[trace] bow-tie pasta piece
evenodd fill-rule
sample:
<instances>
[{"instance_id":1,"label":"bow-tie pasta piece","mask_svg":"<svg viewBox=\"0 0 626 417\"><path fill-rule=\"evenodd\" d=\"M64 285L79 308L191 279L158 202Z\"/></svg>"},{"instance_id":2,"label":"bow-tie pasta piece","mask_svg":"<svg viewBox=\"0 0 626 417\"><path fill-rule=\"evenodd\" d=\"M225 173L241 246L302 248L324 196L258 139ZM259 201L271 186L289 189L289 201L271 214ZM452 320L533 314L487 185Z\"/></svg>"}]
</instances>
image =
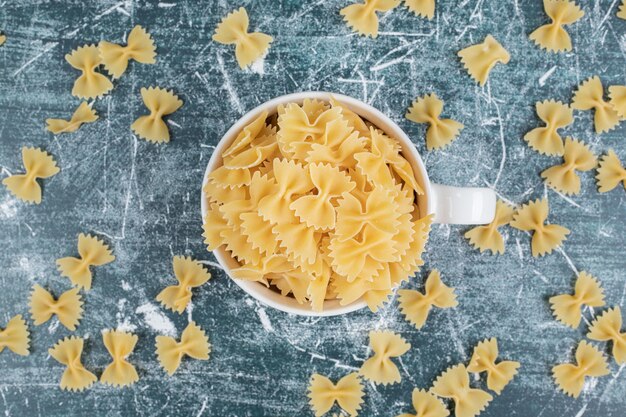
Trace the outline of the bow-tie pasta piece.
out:
<instances>
[{"instance_id":1,"label":"bow-tie pasta piece","mask_svg":"<svg viewBox=\"0 0 626 417\"><path fill-rule=\"evenodd\" d=\"M507 64L510 60L510 56L506 49L492 36L488 34L483 43L468 47L460 51L458 55L471 77L482 86L486 83L490 72L497 63Z\"/></svg>"},{"instance_id":2,"label":"bow-tie pasta piece","mask_svg":"<svg viewBox=\"0 0 626 417\"><path fill-rule=\"evenodd\" d=\"M212 39L217 42L226 45L235 44L235 55L240 68L245 68L257 60L266 55L273 40L271 36L259 32L249 33L249 20L247 12L245 8L242 7L237 10L232 12L223 19L216 29Z\"/></svg>"},{"instance_id":3,"label":"bow-tie pasta piece","mask_svg":"<svg viewBox=\"0 0 626 417\"><path fill-rule=\"evenodd\" d=\"M433 394L427 391L415 388L412 394L412 404L415 410L415 414L404 413L395 417L447 417L450 413L444 404Z\"/></svg>"},{"instance_id":4,"label":"bow-tie pasta piece","mask_svg":"<svg viewBox=\"0 0 626 417\"><path fill-rule=\"evenodd\" d=\"M365 141L364 137L360 136L360 132L350 126L350 122L341 117L327 123L320 143L297 142L292 144L294 158L303 159L308 163L328 163L334 167L343 168L352 168L356 163L354 155L365 151Z\"/></svg>"},{"instance_id":5,"label":"bow-tie pasta piece","mask_svg":"<svg viewBox=\"0 0 626 417\"><path fill-rule=\"evenodd\" d=\"M610 86L608 90L609 90L610 103L613 108L618 114L622 120L626 119L626 86Z\"/></svg>"},{"instance_id":6,"label":"bow-tie pasta piece","mask_svg":"<svg viewBox=\"0 0 626 417\"><path fill-rule=\"evenodd\" d=\"M626 332L621 332L622 322L621 310L618 306L606 311L592 322L587 337L592 340L601 341L612 341L612 353L618 365L626 364Z\"/></svg>"},{"instance_id":7,"label":"bow-tie pasta piece","mask_svg":"<svg viewBox=\"0 0 626 417\"><path fill-rule=\"evenodd\" d=\"M555 318L561 322L573 328L578 328L581 318L581 306L586 305L592 307L600 307L605 305L604 296L604 291L597 279L584 271L579 273L575 285L575 291L573 295L565 294L554 296L549 299Z\"/></svg>"},{"instance_id":8,"label":"bow-tie pasta piece","mask_svg":"<svg viewBox=\"0 0 626 417\"><path fill-rule=\"evenodd\" d=\"M75 80L71 95L84 99L88 99L100 97L110 91L114 86L107 77L95 71L97 67L101 65L102 62L97 45L87 45L78 48L65 56L66 61L74 68L81 71L83 73Z\"/></svg>"},{"instance_id":9,"label":"bow-tie pasta piece","mask_svg":"<svg viewBox=\"0 0 626 417\"><path fill-rule=\"evenodd\" d=\"M615 128L620 123L620 116L610 103L604 101L604 91L601 80L597 75L583 82L575 93L572 102L572 108L584 111L594 109L594 124L596 133L600 133L607 132Z\"/></svg>"},{"instance_id":10,"label":"bow-tie pasta piece","mask_svg":"<svg viewBox=\"0 0 626 417\"><path fill-rule=\"evenodd\" d=\"M546 184L552 188L567 195L580 193L581 184L580 179L575 171L588 171L594 168L597 164L597 158L591 151L587 145L577 140L568 137L565 141L564 154L564 163L561 165L554 166L545 170L541 173L541 177L545 179Z\"/></svg>"},{"instance_id":11,"label":"bow-tie pasta piece","mask_svg":"<svg viewBox=\"0 0 626 417\"><path fill-rule=\"evenodd\" d=\"M514 208L499 199L496 205L496 211L494 219L490 224L483 226L478 226L468 231L464 235L475 248L479 249L481 253L489 249L494 254L504 254L505 246L503 235L498 230L499 227L509 224L513 218Z\"/></svg>"},{"instance_id":12,"label":"bow-tie pasta piece","mask_svg":"<svg viewBox=\"0 0 626 417\"><path fill-rule=\"evenodd\" d=\"M532 201L520 207L514 215L510 225L518 230L527 231L533 231L531 243L531 249L533 257L543 256L550 253L564 242L570 233L569 229L559 225L553 224L545 224L549 213L548 199L544 199Z\"/></svg>"},{"instance_id":13,"label":"bow-tie pasta piece","mask_svg":"<svg viewBox=\"0 0 626 417\"><path fill-rule=\"evenodd\" d=\"M617 14L618 17L622 19L626 20L626 0L623 0L622 5L621 5Z\"/></svg>"},{"instance_id":14,"label":"bow-tie pasta piece","mask_svg":"<svg viewBox=\"0 0 626 417\"><path fill-rule=\"evenodd\" d=\"M363 396L365 395L361 381L357 373L351 373L343 377L335 385L331 380L324 376L316 373L312 375L308 389L309 403L314 412L316 417L321 417L331 409L336 402L343 410L353 417L357 416L363 402Z\"/></svg>"},{"instance_id":15,"label":"bow-tie pasta piece","mask_svg":"<svg viewBox=\"0 0 626 417\"><path fill-rule=\"evenodd\" d=\"M576 364L561 364L557 365L552 368L553 377L558 387L567 395L576 398L579 396L582 390L586 377L599 377L607 375L610 373L607 362L606 357L594 346L585 341L581 341L577 348L575 355Z\"/></svg>"},{"instance_id":16,"label":"bow-tie pasta piece","mask_svg":"<svg viewBox=\"0 0 626 417\"><path fill-rule=\"evenodd\" d=\"M286 255L278 254L273 254L262 259L260 264L256 265L250 264L245 264L242 266L231 270L231 276L236 279L260 282L269 287L267 276L271 274L281 274L294 271L295 267L289 260Z\"/></svg>"},{"instance_id":17,"label":"bow-tie pasta piece","mask_svg":"<svg viewBox=\"0 0 626 417\"><path fill-rule=\"evenodd\" d=\"M29 332L25 321L21 315L16 315L7 323L4 329L0 328L0 353L2 353L5 348L19 355L25 356L29 355L29 342L30 344Z\"/></svg>"},{"instance_id":18,"label":"bow-tie pasta piece","mask_svg":"<svg viewBox=\"0 0 626 417\"><path fill-rule=\"evenodd\" d=\"M449 308L456 307L458 303L454 289L445 285L441 280L439 270L433 270L429 275L426 281L424 294L414 290L398 290L398 300L401 312L409 322L413 324L417 330L423 327L433 306L440 308Z\"/></svg>"},{"instance_id":19,"label":"bow-tie pasta piece","mask_svg":"<svg viewBox=\"0 0 626 417\"><path fill-rule=\"evenodd\" d=\"M278 126L277 141L282 152L293 159L300 160L306 159L314 144L330 145L329 142L338 140L332 137L340 135L336 132L337 128L348 128L348 122L341 123L341 109L336 107L324 110L323 112L307 112L306 108L295 103L288 103L278 117L277 122ZM331 124L329 123L339 120L339 123ZM330 126L330 132L326 132Z\"/></svg>"},{"instance_id":20,"label":"bow-tie pasta piece","mask_svg":"<svg viewBox=\"0 0 626 417\"><path fill-rule=\"evenodd\" d=\"M395 8L400 4L400 0L364 0L364 4L353 4L341 9L340 13L348 26L354 31L361 35L368 36L374 38L378 37L379 20L376 12L387 12Z\"/></svg>"},{"instance_id":21,"label":"bow-tie pasta piece","mask_svg":"<svg viewBox=\"0 0 626 417\"><path fill-rule=\"evenodd\" d=\"M82 316L83 309L82 308L83 303L79 292L79 288L73 288L65 292L56 300L50 293L39 285L35 285L31 294L30 300L31 314L35 325L40 325L48 321L55 314L61 324L71 331L75 331L78 324Z\"/></svg>"},{"instance_id":22,"label":"bow-tie pasta piece","mask_svg":"<svg viewBox=\"0 0 626 417\"><path fill-rule=\"evenodd\" d=\"M83 349L84 339L71 336L60 341L52 348L48 351L51 356L60 363L66 366L61 379L60 384L61 389L72 391L82 391L92 385L97 381L97 377L85 368L81 362L81 357Z\"/></svg>"},{"instance_id":23,"label":"bow-tie pasta piece","mask_svg":"<svg viewBox=\"0 0 626 417\"><path fill-rule=\"evenodd\" d=\"M474 350L470 363L467 369L470 372L476 373L487 372L487 385L490 390L500 394L504 388L513 378L517 373L521 363L514 361L503 361L496 363L497 358L499 354L497 340L492 338L478 343Z\"/></svg>"},{"instance_id":24,"label":"bow-tie pasta piece","mask_svg":"<svg viewBox=\"0 0 626 417\"><path fill-rule=\"evenodd\" d=\"M119 387L131 385L138 381L139 377L135 368L132 364L128 362L127 358L133 351L138 340L138 336L121 331L105 330L102 335L104 344L112 358L112 362L105 368L101 376L100 381L105 384Z\"/></svg>"},{"instance_id":25,"label":"bow-tie pasta piece","mask_svg":"<svg viewBox=\"0 0 626 417\"><path fill-rule=\"evenodd\" d=\"M333 108L337 108L341 111L341 115L344 120L348 122L348 126L358 132L358 135L362 137L369 137L370 130L369 126L365 122L359 115L354 112L346 105L340 102L333 97L331 97L329 101Z\"/></svg>"},{"instance_id":26,"label":"bow-tie pasta piece","mask_svg":"<svg viewBox=\"0 0 626 417\"><path fill-rule=\"evenodd\" d=\"M131 129L142 138L154 143L158 143L169 142L170 138L169 130L166 123L163 119L164 116L172 114L184 104L173 92L157 87L141 88L141 94L143 102L151 114L142 116L133 122Z\"/></svg>"},{"instance_id":27,"label":"bow-tie pasta piece","mask_svg":"<svg viewBox=\"0 0 626 417\"><path fill-rule=\"evenodd\" d=\"M156 298L164 307L180 314L183 312L191 300L192 294L191 289L200 286L205 283L211 278L211 274L199 263L193 260L190 257L176 256L173 259L173 265L174 273L179 285L168 286L158 294Z\"/></svg>"},{"instance_id":28,"label":"bow-tie pasta piece","mask_svg":"<svg viewBox=\"0 0 626 417\"><path fill-rule=\"evenodd\" d=\"M203 330L193 322L190 322L183 332L179 343L174 338L167 336L156 336L156 353L160 364L169 375L173 375L180 365L181 361L184 356L188 356L200 360L207 360L211 349L208 338Z\"/></svg>"},{"instance_id":29,"label":"bow-tie pasta piece","mask_svg":"<svg viewBox=\"0 0 626 417\"><path fill-rule=\"evenodd\" d=\"M73 285L86 290L90 290L92 281L92 273L90 269L91 266L101 266L114 261L115 257L110 249L104 242L93 236L80 233L78 237L78 252L81 258L71 257L67 257L61 258L56 261L57 267L62 276L69 278Z\"/></svg>"},{"instance_id":30,"label":"bow-tie pasta piece","mask_svg":"<svg viewBox=\"0 0 626 417\"><path fill-rule=\"evenodd\" d=\"M407 278L409 278L419 271L419 267L423 265L422 255L425 250L432 224L433 215L429 215L413 222L412 228L413 230L412 241L404 256L400 257L400 260L396 263L390 264L390 269L397 271L391 274L393 275L398 274L403 275L403 279L399 280L398 282L404 281Z\"/></svg>"},{"instance_id":31,"label":"bow-tie pasta piece","mask_svg":"<svg viewBox=\"0 0 626 417\"><path fill-rule=\"evenodd\" d=\"M126 70L130 59L145 64L154 64L156 55L156 47L149 33L138 24L131 31L128 37L126 46L116 44L105 41L101 41L98 46L101 59L104 67L113 79L118 79Z\"/></svg>"},{"instance_id":32,"label":"bow-tie pasta piece","mask_svg":"<svg viewBox=\"0 0 626 417\"><path fill-rule=\"evenodd\" d=\"M42 195L42 190L37 180L51 177L57 174L60 170L52 156L46 152L38 148L22 147L22 157L23 163L26 173L12 175L4 179L3 183L12 194L23 201L37 204L41 203Z\"/></svg>"},{"instance_id":33,"label":"bow-tie pasta piece","mask_svg":"<svg viewBox=\"0 0 626 417\"><path fill-rule=\"evenodd\" d=\"M607 154L601 157L596 178L599 192L603 193L611 191L618 186L621 181L626 190L626 171L618 157L613 150L609 150Z\"/></svg>"},{"instance_id":34,"label":"bow-tie pasta piece","mask_svg":"<svg viewBox=\"0 0 626 417\"><path fill-rule=\"evenodd\" d=\"M370 345L373 351L373 356L365 361L361 367L360 374L366 379L378 384L385 384L396 383L401 381L401 375L396 365L392 362L391 358L403 356L412 346L408 343L399 335L390 331L372 331L369 333Z\"/></svg>"},{"instance_id":35,"label":"bow-tie pasta piece","mask_svg":"<svg viewBox=\"0 0 626 417\"><path fill-rule=\"evenodd\" d=\"M464 364L460 364L450 368L437 378L430 391L442 398L449 398L453 400L455 405L455 417L473 417L481 413L492 400L492 396L483 390L470 388L469 375Z\"/></svg>"},{"instance_id":36,"label":"bow-tie pasta piece","mask_svg":"<svg viewBox=\"0 0 626 417\"><path fill-rule=\"evenodd\" d=\"M72 115L70 120L58 119L53 119L51 118L46 120L47 126L47 130L56 135L63 133L71 133L77 131L82 125L82 124L95 122L98 118L96 112L89 106L87 102L82 102Z\"/></svg>"},{"instance_id":37,"label":"bow-tie pasta piece","mask_svg":"<svg viewBox=\"0 0 626 417\"><path fill-rule=\"evenodd\" d=\"M438 98L436 94L430 94L418 99L414 101L411 107L406 114L406 118L416 123L428 123L429 125L426 136L426 144L428 150L439 149L443 148L450 144L460 133L464 125L451 119L441 119L440 117L443 110L444 102Z\"/></svg>"},{"instance_id":38,"label":"bow-tie pasta piece","mask_svg":"<svg viewBox=\"0 0 626 417\"><path fill-rule=\"evenodd\" d=\"M405 5L410 11L419 16L432 20L434 16L436 3L435 0L404 0Z\"/></svg>"},{"instance_id":39,"label":"bow-tie pasta piece","mask_svg":"<svg viewBox=\"0 0 626 417\"><path fill-rule=\"evenodd\" d=\"M224 235L228 230L230 228L226 220L220 212L218 203L210 203L208 210L203 222L203 237L205 238L204 242L207 246L207 250L212 251L226 244L224 239Z\"/></svg>"},{"instance_id":40,"label":"bow-tie pasta piece","mask_svg":"<svg viewBox=\"0 0 626 417\"><path fill-rule=\"evenodd\" d=\"M580 8L575 2L566 0L544 0L544 9L547 15L552 19L551 23L540 27L530 34L529 38L535 42L538 46L551 52L572 51L572 43L569 35L563 26L573 24L584 16L584 12Z\"/></svg>"},{"instance_id":41,"label":"bow-tie pasta piece","mask_svg":"<svg viewBox=\"0 0 626 417\"><path fill-rule=\"evenodd\" d=\"M268 117L268 112L264 111L254 120L243 128L233 142L222 154L223 158L234 156L247 148L257 137L261 135L264 130L267 126L266 121Z\"/></svg>"},{"instance_id":42,"label":"bow-tie pasta piece","mask_svg":"<svg viewBox=\"0 0 626 417\"><path fill-rule=\"evenodd\" d=\"M524 137L530 147L541 154L550 155L563 155L564 149L563 140L557 130L572 124L574 120L573 110L567 105L555 100L547 100L545 101L536 103L536 110L538 117L547 125L544 127L538 127L527 133Z\"/></svg>"}]
</instances>

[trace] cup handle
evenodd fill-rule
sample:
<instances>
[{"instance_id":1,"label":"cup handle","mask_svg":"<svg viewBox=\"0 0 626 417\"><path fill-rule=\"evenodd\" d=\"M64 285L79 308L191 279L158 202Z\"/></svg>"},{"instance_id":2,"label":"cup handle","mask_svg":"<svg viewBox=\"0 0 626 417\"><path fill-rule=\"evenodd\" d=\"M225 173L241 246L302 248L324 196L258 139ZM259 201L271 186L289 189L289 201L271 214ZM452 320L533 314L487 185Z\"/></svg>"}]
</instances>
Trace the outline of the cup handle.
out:
<instances>
[{"instance_id":1,"label":"cup handle","mask_svg":"<svg viewBox=\"0 0 626 417\"><path fill-rule=\"evenodd\" d=\"M490 223L495 218L496 200L496 195L494 191L488 188L469 188L455 187L436 184L432 184L432 204L434 216L433 222L443 224L474 225Z\"/></svg>"}]
</instances>

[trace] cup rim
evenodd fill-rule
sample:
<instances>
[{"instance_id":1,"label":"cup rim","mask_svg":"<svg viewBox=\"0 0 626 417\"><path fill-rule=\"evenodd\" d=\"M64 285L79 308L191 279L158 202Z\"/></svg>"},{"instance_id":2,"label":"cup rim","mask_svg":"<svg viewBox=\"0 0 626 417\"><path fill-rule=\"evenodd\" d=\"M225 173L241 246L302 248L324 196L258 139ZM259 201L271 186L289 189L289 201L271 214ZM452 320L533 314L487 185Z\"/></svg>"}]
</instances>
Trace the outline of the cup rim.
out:
<instances>
[{"instance_id":1,"label":"cup rim","mask_svg":"<svg viewBox=\"0 0 626 417\"><path fill-rule=\"evenodd\" d=\"M215 147L204 172L201 190L201 208L202 222L206 216L208 208L207 200L204 188L210 173L222 163L221 155L245 126L249 124L263 112L274 113L279 105L294 102L301 102L305 99L315 99L328 102L332 97L360 116L365 118L388 135L399 141L402 148L403 155L412 166L416 179L424 191L423 195L418 196L418 204L421 217L432 213L431 185L423 162L416 148L403 130L390 118L372 106L360 100L338 93L308 91L283 95L262 103L240 117L226 132ZM346 314L368 306L362 298L354 302L346 305L339 304L339 300L326 300L322 311L314 311L309 304L299 304L294 298L284 296L258 282L233 279L230 274L230 269L238 266L237 262L221 247L212 251L218 262L229 278L248 294L265 305L284 312L304 316L334 316Z\"/></svg>"}]
</instances>

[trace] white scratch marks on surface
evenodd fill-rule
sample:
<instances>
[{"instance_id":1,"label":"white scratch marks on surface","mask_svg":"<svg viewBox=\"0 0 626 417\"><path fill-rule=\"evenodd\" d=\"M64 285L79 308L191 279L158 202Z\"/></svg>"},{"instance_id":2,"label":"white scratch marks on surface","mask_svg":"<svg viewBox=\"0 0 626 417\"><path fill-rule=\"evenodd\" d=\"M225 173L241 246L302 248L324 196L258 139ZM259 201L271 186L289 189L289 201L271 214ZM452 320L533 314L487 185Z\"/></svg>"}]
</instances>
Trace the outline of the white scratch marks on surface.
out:
<instances>
[{"instance_id":1,"label":"white scratch marks on surface","mask_svg":"<svg viewBox=\"0 0 626 417\"><path fill-rule=\"evenodd\" d=\"M119 10L117 9L122 7L121 6L125 5L125 2L119 2L95 16L94 16L93 20L98 20L114 11Z\"/></svg>"},{"instance_id":2,"label":"white scratch marks on surface","mask_svg":"<svg viewBox=\"0 0 626 417\"><path fill-rule=\"evenodd\" d=\"M540 86L544 86L549 77L553 75L557 68L557 66L555 65L542 75L539 79L539 84Z\"/></svg>"},{"instance_id":3,"label":"white scratch marks on surface","mask_svg":"<svg viewBox=\"0 0 626 417\"><path fill-rule=\"evenodd\" d=\"M501 116L500 107L494 99L493 103L496 110L498 122L499 122L499 133L501 145L502 155L499 168L497 173L496 178L493 184L493 189L497 188L497 185L500 179L500 177L503 171L506 160L506 146L504 134L504 130L503 121Z\"/></svg>"},{"instance_id":4,"label":"white scratch marks on surface","mask_svg":"<svg viewBox=\"0 0 626 417\"><path fill-rule=\"evenodd\" d=\"M160 8L171 8L176 6L178 4L174 3L170 3L160 2L156 5Z\"/></svg>"},{"instance_id":5,"label":"white scratch marks on surface","mask_svg":"<svg viewBox=\"0 0 626 417\"><path fill-rule=\"evenodd\" d=\"M135 311L135 313L143 315L145 323L156 332L167 335L172 337L176 335L176 329L172 321L160 311L159 307L155 306L149 302L138 307Z\"/></svg>"},{"instance_id":6,"label":"white scratch marks on surface","mask_svg":"<svg viewBox=\"0 0 626 417\"><path fill-rule=\"evenodd\" d=\"M574 264L571 259L563 249L562 247L557 247L556 250L558 252L563 256L570 267L578 276L579 272Z\"/></svg>"},{"instance_id":7,"label":"white scratch marks on surface","mask_svg":"<svg viewBox=\"0 0 626 417\"><path fill-rule=\"evenodd\" d=\"M206 396L203 401L201 407L199 411L196 415L196 417L201 417L205 410L206 410L208 402L208 396Z\"/></svg>"},{"instance_id":8,"label":"white scratch marks on surface","mask_svg":"<svg viewBox=\"0 0 626 417\"><path fill-rule=\"evenodd\" d=\"M224 269L219 263L207 260L198 260L200 261L196 261L201 264L208 265L212 266L221 270L225 270Z\"/></svg>"},{"instance_id":9,"label":"white scratch marks on surface","mask_svg":"<svg viewBox=\"0 0 626 417\"><path fill-rule=\"evenodd\" d=\"M262 307L258 307L256 311L259 317L261 323L266 332L273 332L274 330L270 320L265 309Z\"/></svg>"},{"instance_id":10,"label":"white scratch marks on surface","mask_svg":"<svg viewBox=\"0 0 626 417\"><path fill-rule=\"evenodd\" d=\"M582 417L584 414L587 408L588 404L585 404L579 411L575 416L576 417Z\"/></svg>"},{"instance_id":11,"label":"white scratch marks on surface","mask_svg":"<svg viewBox=\"0 0 626 417\"><path fill-rule=\"evenodd\" d=\"M224 81L224 85L230 97L230 100L236 108L240 114L244 114L244 108L237 93L236 92L228 74L225 69L224 61L219 51L216 55L217 60L219 69L223 77ZM213 92L213 89L208 90Z\"/></svg>"},{"instance_id":12,"label":"white scratch marks on surface","mask_svg":"<svg viewBox=\"0 0 626 417\"><path fill-rule=\"evenodd\" d=\"M13 73L13 77L17 75L45 54L50 51L59 44L57 43L59 42L50 42L45 45L44 50L29 60L19 68Z\"/></svg>"},{"instance_id":13,"label":"white scratch marks on surface","mask_svg":"<svg viewBox=\"0 0 626 417\"><path fill-rule=\"evenodd\" d=\"M379 71L400 63L407 62L411 62L411 60L407 60L406 57L409 54L402 56L380 64L370 67L370 71L375 72Z\"/></svg>"}]
</instances>

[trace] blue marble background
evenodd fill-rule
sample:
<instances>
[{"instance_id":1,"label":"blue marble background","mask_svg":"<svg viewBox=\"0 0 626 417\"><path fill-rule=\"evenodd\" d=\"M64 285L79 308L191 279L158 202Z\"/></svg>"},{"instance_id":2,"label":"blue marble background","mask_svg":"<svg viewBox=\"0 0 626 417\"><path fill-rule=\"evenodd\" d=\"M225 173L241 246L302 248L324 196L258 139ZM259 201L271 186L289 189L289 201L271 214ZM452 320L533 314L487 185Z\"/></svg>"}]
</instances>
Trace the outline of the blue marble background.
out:
<instances>
[{"instance_id":1,"label":"blue marble background","mask_svg":"<svg viewBox=\"0 0 626 417\"><path fill-rule=\"evenodd\" d=\"M546 188L538 174L560 160L541 156L527 147L522 136L538 124L533 103L549 98L570 102L575 85L592 75L600 75L605 85L626 83L626 21L616 19L618 0L581 1L586 17L568 29L575 45L573 52L556 55L542 51L528 40L528 33L547 21L540 0L438 0L436 19L427 22L400 7L381 18L380 36L375 40L352 35L337 12L351 1L243 0L239 2L175 0L153 1L1 1L0 28L9 38L0 51L0 177L21 171L20 148L25 145L40 146L54 154L62 172L46 182L41 206L25 205L0 187L0 326L17 313L27 316L30 287L37 282L59 294L70 286L56 271L55 259L74 254L79 232L97 233L113 246L117 261L96 271L93 289L85 295L85 314L76 334L87 338L83 361L97 375L110 362L99 333L115 326L134 331L141 337L132 359L142 379L131 388L117 389L98 384L81 393L67 393L57 387L63 368L46 353L50 346L70 333L55 320L36 328L31 321L32 351L29 357L0 353L0 414L7 416L133 415L157 416L310 416L305 387L314 371L336 379L358 368L368 355L368 330L389 329L401 333L413 346L401 360L402 383L385 387L367 384L362 416L392 416L410 409L411 389L427 386L450 365L469 360L474 344L486 337L498 337L502 357L523 363L518 377L489 405L483 416L623 416L626 405L626 373L610 359L611 375L587 383L579 399L572 399L557 391L549 373L555 363L570 361L594 312L586 309L580 329L572 330L553 320L547 298L571 290L577 270L587 270L602 280L608 305L625 307L626 194L622 188L606 194L597 193L592 172L582 174L582 194L568 199ZM518 203L547 195L551 206L550 220L573 230L562 249L544 258L532 259L527 234L506 227L507 249L503 256L480 255L463 237L466 227L438 225L433 228L424 271L405 287L420 288L428 269L439 268L445 281L457 288L460 304L456 309L435 311L425 327L417 332L400 316L395 299L377 315L366 311L335 318L300 318L269 309L249 298L219 269L201 241L200 186L204 169L218 139L242 113L277 95L306 90L322 90L346 93L378 107L404 128L422 154L433 181L450 184L493 187L503 199ZM136 23L153 33L159 52L157 65L132 65L109 95L93 103L101 119L74 134L55 137L44 129L45 118L69 116L79 102L69 94L77 72L66 63L63 56L79 45L105 40L121 42ZM245 72L238 69L232 49L210 41L214 28L224 15L239 5L248 8L252 27L276 38L266 59ZM134 137L128 126L143 112L139 88L152 85L175 89L186 105L169 119L173 142L158 146ZM466 124L459 139L442 152L426 152L424 142L425 126L410 123L402 117L413 98L434 91L446 101L445 114ZM213 347L209 362L185 361L174 377L167 377L154 358L154 337L158 334L179 334L191 318L207 330ZM173 280L171 257L181 253L206 261L214 278L194 293L193 308L179 316L163 309L155 301L156 294ZM511 52L511 63L495 68L485 88L477 87L455 57L459 49L482 40L491 33ZM576 122L563 131L587 142L598 155L612 148L626 161L625 123L610 133L595 135L590 112L576 112Z\"/></svg>"}]
</instances>

